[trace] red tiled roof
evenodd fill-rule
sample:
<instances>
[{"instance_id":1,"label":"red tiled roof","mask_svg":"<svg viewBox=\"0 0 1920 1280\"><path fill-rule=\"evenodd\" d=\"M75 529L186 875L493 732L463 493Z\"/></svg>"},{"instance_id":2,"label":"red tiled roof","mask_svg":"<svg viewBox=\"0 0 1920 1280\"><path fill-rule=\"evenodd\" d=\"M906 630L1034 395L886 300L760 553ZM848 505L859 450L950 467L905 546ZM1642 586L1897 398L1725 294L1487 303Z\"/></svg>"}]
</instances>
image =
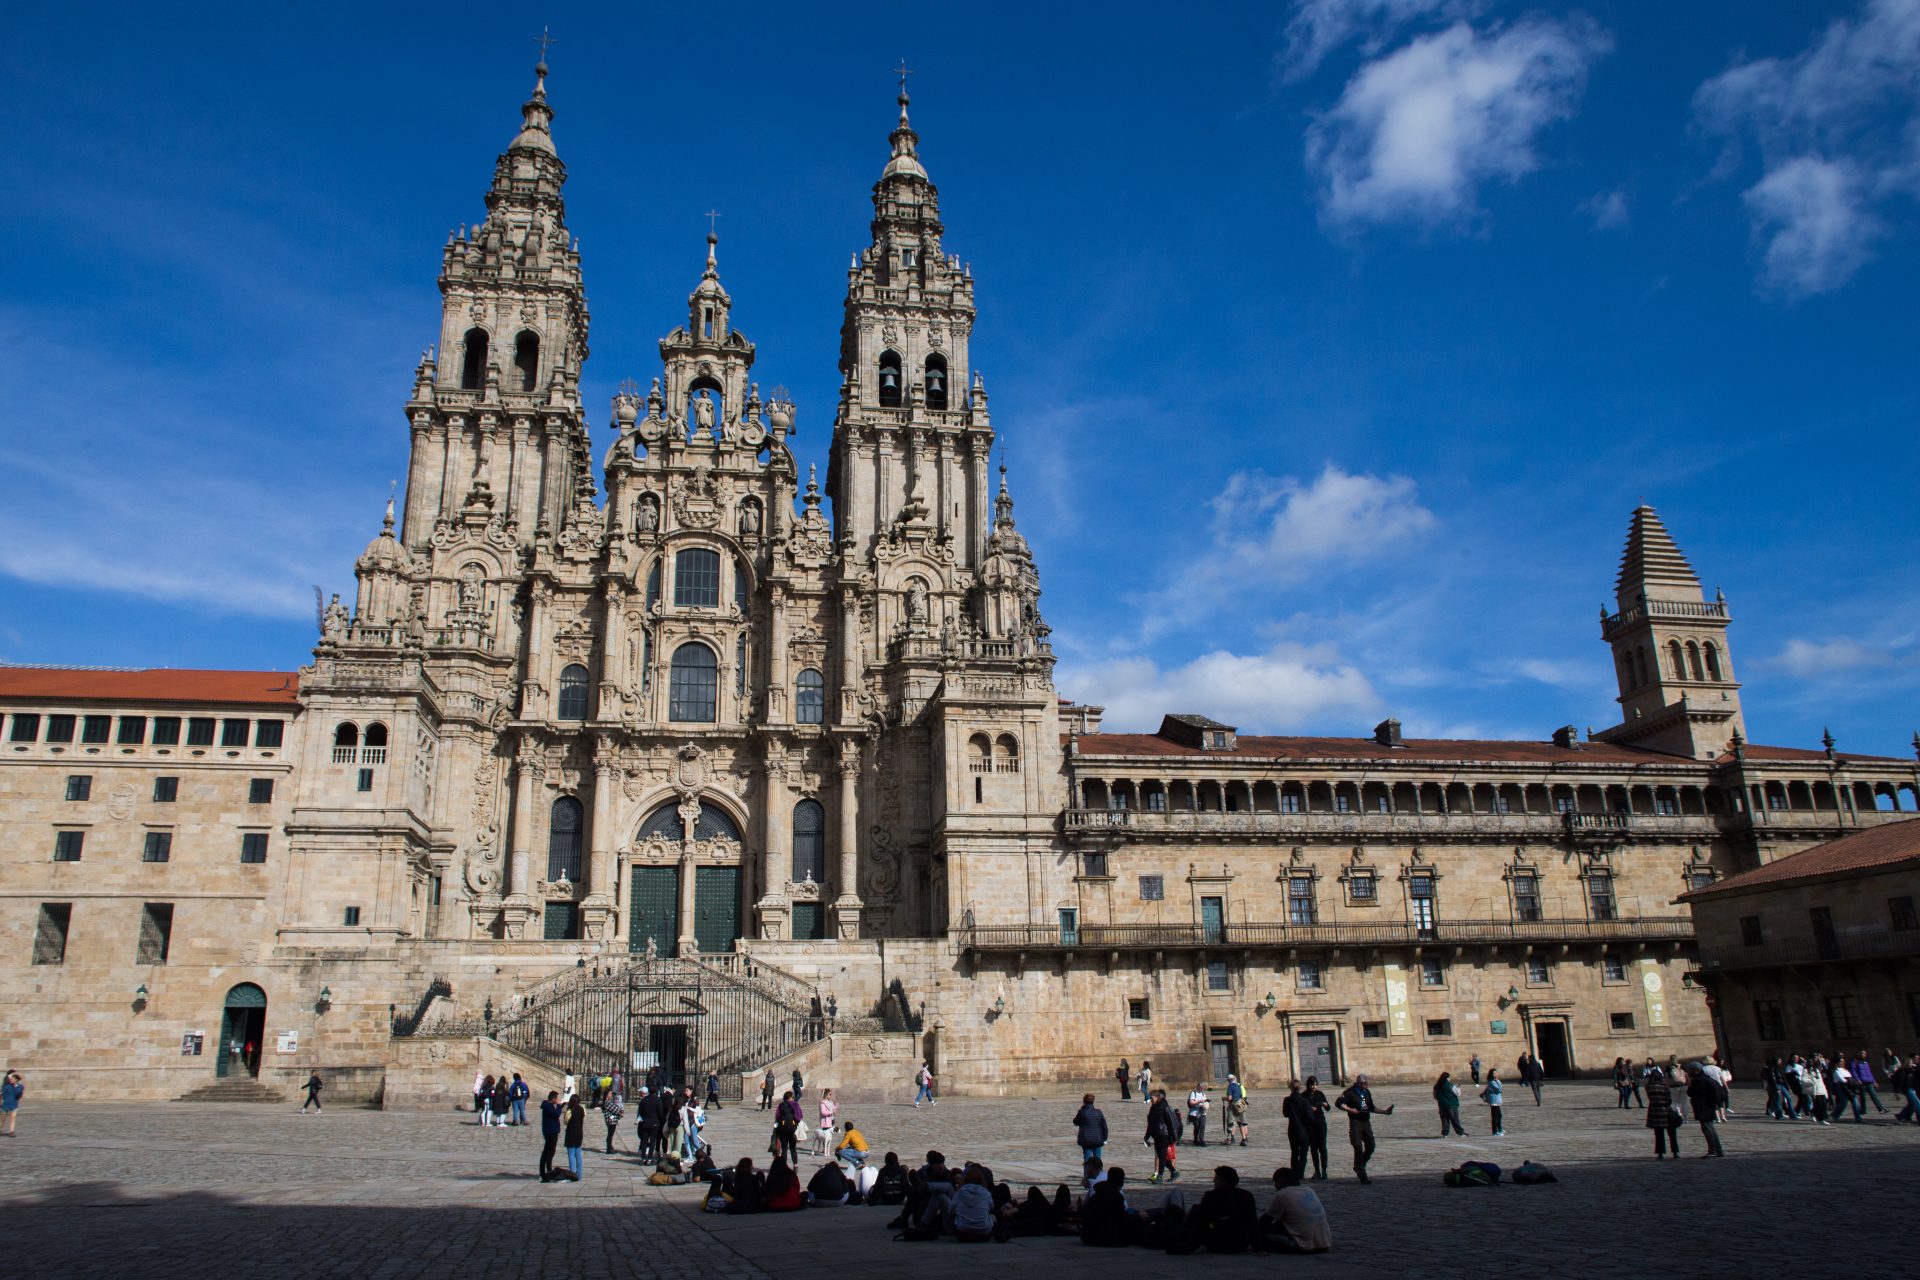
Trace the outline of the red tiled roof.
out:
<instances>
[{"instance_id":1,"label":"red tiled roof","mask_svg":"<svg viewBox=\"0 0 1920 1280\"><path fill-rule=\"evenodd\" d=\"M1576 765L1586 763L1633 764L1693 763L1689 758L1644 749L1588 742L1570 750L1547 742L1405 739L1400 747L1384 747L1371 738L1237 736L1235 749L1207 751L1154 734L1102 734L1080 735L1075 739L1079 755L1223 757L1240 760L1277 759L1337 759L1382 761L1560 763Z\"/></svg>"},{"instance_id":2,"label":"red tiled roof","mask_svg":"<svg viewBox=\"0 0 1920 1280\"><path fill-rule=\"evenodd\" d=\"M1889 869L1911 864L1920 865L1920 820L1909 819L1861 830L1681 895L1679 901L1694 901L1750 890L1783 886L1845 874Z\"/></svg>"},{"instance_id":3,"label":"red tiled roof","mask_svg":"<svg viewBox=\"0 0 1920 1280\"><path fill-rule=\"evenodd\" d=\"M149 703L154 702L199 704L292 705L298 702L298 673L175 669L106 670L60 668L0 667L0 701Z\"/></svg>"},{"instance_id":4,"label":"red tiled roof","mask_svg":"<svg viewBox=\"0 0 1920 1280\"><path fill-rule=\"evenodd\" d=\"M1827 758L1824 750L1764 746L1748 744L1742 747L1746 758L1753 761L1794 763L1803 762L1824 762ZM1882 763L1906 765L1907 761L1899 758L1836 752L1834 758L1838 763L1859 762ZM1729 751L1717 758L1716 763L1730 763L1736 757Z\"/></svg>"}]
</instances>

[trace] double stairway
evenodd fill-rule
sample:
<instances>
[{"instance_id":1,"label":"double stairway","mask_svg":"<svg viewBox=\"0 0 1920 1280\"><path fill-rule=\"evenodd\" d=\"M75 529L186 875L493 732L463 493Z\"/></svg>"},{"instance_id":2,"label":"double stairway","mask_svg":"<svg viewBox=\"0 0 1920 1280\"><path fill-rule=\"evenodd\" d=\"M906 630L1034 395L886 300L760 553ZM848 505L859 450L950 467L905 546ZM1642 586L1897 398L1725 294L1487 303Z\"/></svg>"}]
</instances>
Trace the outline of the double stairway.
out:
<instances>
[{"instance_id":1,"label":"double stairway","mask_svg":"<svg viewBox=\"0 0 1920 1280\"><path fill-rule=\"evenodd\" d=\"M724 1096L737 1097L742 1073L759 1070L820 1040L827 1028L814 987L793 975L738 952L678 957L635 957L606 967L561 974L526 992L506 1018L493 1020L483 1032L507 1048L584 1077L636 1070L657 1062L673 1080L700 1083L710 1074L720 1077Z\"/></svg>"}]
</instances>

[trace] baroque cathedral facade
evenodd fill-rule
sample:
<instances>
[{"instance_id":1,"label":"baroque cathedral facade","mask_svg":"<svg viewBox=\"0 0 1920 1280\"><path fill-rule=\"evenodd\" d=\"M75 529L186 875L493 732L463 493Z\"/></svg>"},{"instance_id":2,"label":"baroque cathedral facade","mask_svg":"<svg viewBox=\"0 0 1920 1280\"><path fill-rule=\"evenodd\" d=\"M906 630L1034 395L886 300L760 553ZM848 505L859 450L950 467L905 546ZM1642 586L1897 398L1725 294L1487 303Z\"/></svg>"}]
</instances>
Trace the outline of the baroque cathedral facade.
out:
<instances>
[{"instance_id":1,"label":"baroque cathedral facade","mask_svg":"<svg viewBox=\"0 0 1920 1280\"><path fill-rule=\"evenodd\" d=\"M1623 723L1583 739L1569 727L1537 742L1411 741L1389 720L1363 738L1253 737L1201 714L1172 714L1154 734L1105 733L1098 709L1058 698L1034 555L1017 528L982 379L968 357L975 314L970 271L950 252L905 95L843 304L839 395L825 480L793 458L796 405L759 385L711 237L683 322L661 339L659 374L625 382L611 404L612 444L596 452L580 390L590 331L581 257L568 230L543 65L517 135L496 164L484 222L452 233L441 255L441 332L414 374L405 496L356 563L356 596L328 604L311 664L297 674L0 669L0 819L10 888L0 909L0 1057L77 1094L93 1072L139 1065L155 1096L174 1096L207 1075L290 1080L323 1065L361 1096L388 1098L430 1012L486 1050L498 1013L530 1009L577 974L676 960L816 997L799 1055L904 1081L922 1055L959 1089L1105 1076L1123 1056L1189 1077L1409 1076L1532 1048L1557 1072L1711 1045L1714 1015L1688 981L1694 939L1677 894L1914 806L1913 761L1747 744L1721 598L1711 599L1651 508L1634 511L1615 596L1600 622L1619 674ZM470 1059L441 1045L433 1061L450 1081Z\"/></svg>"}]
</instances>

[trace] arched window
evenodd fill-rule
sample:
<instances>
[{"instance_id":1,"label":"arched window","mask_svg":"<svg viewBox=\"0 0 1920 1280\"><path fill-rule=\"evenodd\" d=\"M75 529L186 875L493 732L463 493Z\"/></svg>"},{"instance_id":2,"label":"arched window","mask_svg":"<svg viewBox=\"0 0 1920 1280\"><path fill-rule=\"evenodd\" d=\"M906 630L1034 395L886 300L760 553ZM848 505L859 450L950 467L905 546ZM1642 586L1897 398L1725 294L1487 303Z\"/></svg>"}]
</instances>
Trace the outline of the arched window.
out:
<instances>
[{"instance_id":1,"label":"arched window","mask_svg":"<svg viewBox=\"0 0 1920 1280\"><path fill-rule=\"evenodd\" d=\"M739 843L743 842L738 825L726 811L703 799L699 804L692 838L702 841L724 839ZM641 842L657 834L675 843L684 839L685 823L677 803L669 803L655 810L642 825L636 838Z\"/></svg>"},{"instance_id":2,"label":"arched window","mask_svg":"<svg viewBox=\"0 0 1920 1280\"><path fill-rule=\"evenodd\" d=\"M824 678L819 670L807 669L800 672L796 680L796 722L802 724L824 724L825 698Z\"/></svg>"},{"instance_id":3,"label":"arched window","mask_svg":"<svg viewBox=\"0 0 1920 1280\"><path fill-rule=\"evenodd\" d=\"M713 431L718 435L727 419L724 404L725 391L720 383L711 377L696 377L689 385L686 420L693 429L698 430L698 416L702 407L702 393L709 397L713 416Z\"/></svg>"},{"instance_id":4,"label":"arched window","mask_svg":"<svg viewBox=\"0 0 1920 1280\"><path fill-rule=\"evenodd\" d=\"M461 380L461 388L465 390L479 390L484 387L488 356L488 336L486 330L476 327L467 331L465 336Z\"/></svg>"},{"instance_id":5,"label":"arched window","mask_svg":"<svg viewBox=\"0 0 1920 1280\"><path fill-rule=\"evenodd\" d=\"M901 357L895 351L887 350L882 353L879 362L879 404L884 407L901 407L903 397Z\"/></svg>"},{"instance_id":6,"label":"arched window","mask_svg":"<svg viewBox=\"0 0 1920 1280\"><path fill-rule=\"evenodd\" d=\"M720 557L717 551L705 548L690 548L677 552L675 564L675 606L717 607L720 593Z\"/></svg>"},{"instance_id":7,"label":"arched window","mask_svg":"<svg viewBox=\"0 0 1920 1280\"><path fill-rule=\"evenodd\" d=\"M384 747L388 745L388 730L384 724L376 722L367 727L364 737L364 745L370 747Z\"/></svg>"},{"instance_id":8,"label":"arched window","mask_svg":"<svg viewBox=\"0 0 1920 1280\"><path fill-rule=\"evenodd\" d=\"M580 664L569 664L560 673L557 715L560 720L582 721L587 720L589 675L587 667Z\"/></svg>"},{"instance_id":9,"label":"arched window","mask_svg":"<svg viewBox=\"0 0 1920 1280\"><path fill-rule=\"evenodd\" d=\"M334 737L334 746L339 747L356 747L359 741L357 727L351 723L342 723L336 729Z\"/></svg>"},{"instance_id":10,"label":"arched window","mask_svg":"<svg viewBox=\"0 0 1920 1280\"><path fill-rule=\"evenodd\" d=\"M1704 653L1706 669L1708 679L1716 682L1722 681L1723 677L1716 646L1710 642L1704 645Z\"/></svg>"},{"instance_id":11,"label":"arched window","mask_svg":"<svg viewBox=\"0 0 1920 1280\"><path fill-rule=\"evenodd\" d=\"M518 389L523 392L535 391L539 364L539 338L533 331L522 331L516 337L514 363L518 378Z\"/></svg>"},{"instance_id":12,"label":"arched window","mask_svg":"<svg viewBox=\"0 0 1920 1280\"><path fill-rule=\"evenodd\" d=\"M714 651L701 644L691 642L682 645L675 651L671 663L669 720L677 722L713 723L717 718L717 662Z\"/></svg>"},{"instance_id":13,"label":"arched window","mask_svg":"<svg viewBox=\"0 0 1920 1280\"><path fill-rule=\"evenodd\" d=\"M1014 773L1019 772L1019 750L1017 741L1010 735L1003 734L996 738L993 749L993 766L995 772Z\"/></svg>"},{"instance_id":14,"label":"arched window","mask_svg":"<svg viewBox=\"0 0 1920 1280\"><path fill-rule=\"evenodd\" d=\"M367 726L364 732L360 760L364 764L383 764L387 761L388 733L387 728L384 724L376 722Z\"/></svg>"},{"instance_id":15,"label":"arched window","mask_svg":"<svg viewBox=\"0 0 1920 1280\"><path fill-rule=\"evenodd\" d=\"M967 754L969 773L985 773L991 771L991 743L985 734L974 734L968 739Z\"/></svg>"},{"instance_id":16,"label":"arched window","mask_svg":"<svg viewBox=\"0 0 1920 1280\"><path fill-rule=\"evenodd\" d=\"M1698 646L1690 640L1686 647L1689 668L1694 681L1703 680L1704 676Z\"/></svg>"},{"instance_id":17,"label":"arched window","mask_svg":"<svg viewBox=\"0 0 1920 1280\"><path fill-rule=\"evenodd\" d=\"M548 875L548 881L577 881L581 876L583 808L578 798L563 796L555 800L551 812Z\"/></svg>"},{"instance_id":18,"label":"arched window","mask_svg":"<svg viewBox=\"0 0 1920 1280\"><path fill-rule=\"evenodd\" d=\"M946 358L937 352L928 356L925 367L925 386L926 404L929 409L945 410L948 406L947 378L948 374Z\"/></svg>"},{"instance_id":19,"label":"arched window","mask_svg":"<svg viewBox=\"0 0 1920 1280\"><path fill-rule=\"evenodd\" d=\"M810 879L817 884L824 884L826 863L824 810L817 800L803 799L795 806L792 824L792 881L798 884Z\"/></svg>"},{"instance_id":20,"label":"arched window","mask_svg":"<svg viewBox=\"0 0 1920 1280\"><path fill-rule=\"evenodd\" d=\"M1671 666L1676 679L1684 681L1689 677L1684 661L1684 657L1681 645L1676 639L1668 642L1668 649Z\"/></svg>"}]
</instances>

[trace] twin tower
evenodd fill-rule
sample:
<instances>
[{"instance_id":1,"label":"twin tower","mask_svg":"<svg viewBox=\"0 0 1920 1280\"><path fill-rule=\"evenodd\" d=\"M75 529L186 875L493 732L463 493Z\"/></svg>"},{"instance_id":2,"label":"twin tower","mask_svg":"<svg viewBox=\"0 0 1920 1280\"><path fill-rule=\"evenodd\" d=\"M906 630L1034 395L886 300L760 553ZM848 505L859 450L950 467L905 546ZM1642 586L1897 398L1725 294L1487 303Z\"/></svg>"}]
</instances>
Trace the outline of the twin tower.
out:
<instances>
[{"instance_id":1,"label":"twin tower","mask_svg":"<svg viewBox=\"0 0 1920 1280\"><path fill-rule=\"evenodd\" d=\"M634 950L727 950L735 939L938 935L965 890L955 881L1048 854L1058 802L1060 734L1038 575L1002 476L994 487L987 392L967 353L975 315L970 272L943 247L938 202L901 94L887 162L872 193L871 239L850 265L840 353L842 381L826 478L801 476L790 449L796 407L752 380L755 347L735 325L711 237L685 321L660 340L660 375L623 384L611 407L616 440L595 457L580 392L590 326L580 253L568 230L543 63L517 135L496 163L484 222L452 231L443 252L441 339L420 361L407 410L412 444L403 505L357 562L357 599L331 607L302 693L341 754L363 723L392 726L389 770L369 792L363 771L318 768L304 844L313 855L378 856L368 875L409 877L437 909L418 928L436 936L623 941Z\"/></svg>"}]
</instances>

